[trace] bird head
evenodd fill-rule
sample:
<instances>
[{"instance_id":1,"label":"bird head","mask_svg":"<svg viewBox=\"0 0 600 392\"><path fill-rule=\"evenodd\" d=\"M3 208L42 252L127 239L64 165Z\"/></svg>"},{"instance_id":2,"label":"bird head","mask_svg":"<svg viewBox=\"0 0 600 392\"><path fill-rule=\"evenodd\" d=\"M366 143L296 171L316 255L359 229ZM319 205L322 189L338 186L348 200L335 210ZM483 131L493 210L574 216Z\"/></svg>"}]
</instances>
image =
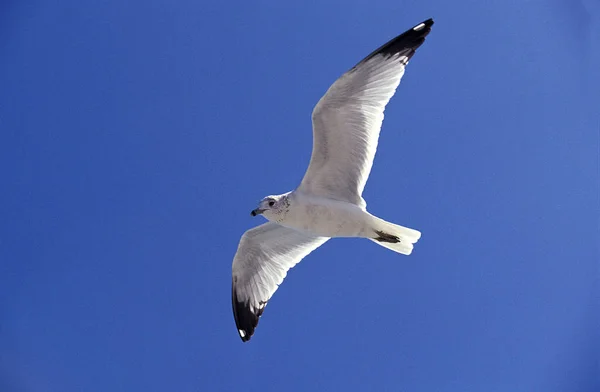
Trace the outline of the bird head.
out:
<instances>
[{"instance_id":1,"label":"bird head","mask_svg":"<svg viewBox=\"0 0 600 392\"><path fill-rule=\"evenodd\" d=\"M273 195L263 198L259 203L258 208L251 211L251 216L263 215L268 219L272 216L279 214L283 210L286 205L285 201L287 200L286 195Z\"/></svg>"}]
</instances>

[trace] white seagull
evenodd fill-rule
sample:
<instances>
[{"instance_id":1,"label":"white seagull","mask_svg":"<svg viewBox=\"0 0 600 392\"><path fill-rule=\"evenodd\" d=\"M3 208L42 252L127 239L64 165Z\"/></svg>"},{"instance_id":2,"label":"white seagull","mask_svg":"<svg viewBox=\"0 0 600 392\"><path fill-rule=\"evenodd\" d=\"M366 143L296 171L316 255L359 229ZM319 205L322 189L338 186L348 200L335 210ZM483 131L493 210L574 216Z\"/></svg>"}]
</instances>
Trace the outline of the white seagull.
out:
<instances>
[{"instance_id":1,"label":"white seagull","mask_svg":"<svg viewBox=\"0 0 600 392\"><path fill-rule=\"evenodd\" d=\"M399 85L407 64L430 32L434 20L428 19L390 41L376 50L339 78L319 101L312 112L313 134L313 150L309 166L300 185L293 191L284 194L265 197L251 213L252 217L261 214L270 221L243 233L232 266L232 303L235 322L242 341L250 340L267 303L285 277L288 271L310 253L332 237L355 237L366 238L398 253L409 255L422 233L418 231L390 223L367 212L366 203L361 196L371 169L376 150L385 107Z\"/></svg>"}]
</instances>

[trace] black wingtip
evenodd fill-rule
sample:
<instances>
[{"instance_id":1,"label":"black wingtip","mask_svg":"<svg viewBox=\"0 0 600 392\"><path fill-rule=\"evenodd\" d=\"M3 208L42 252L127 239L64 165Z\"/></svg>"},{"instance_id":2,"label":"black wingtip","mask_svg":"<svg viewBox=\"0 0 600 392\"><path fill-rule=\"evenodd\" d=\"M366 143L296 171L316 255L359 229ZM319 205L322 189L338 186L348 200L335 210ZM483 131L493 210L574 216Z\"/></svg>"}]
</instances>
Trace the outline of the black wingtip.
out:
<instances>
[{"instance_id":1,"label":"black wingtip","mask_svg":"<svg viewBox=\"0 0 600 392\"><path fill-rule=\"evenodd\" d=\"M434 23L434 22L433 18L430 18L420 23L423 24L427 27L431 27ZM419 26L420 24L416 26L413 29Z\"/></svg>"},{"instance_id":2,"label":"black wingtip","mask_svg":"<svg viewBox=\"0 0 600 392\"><path fill-rule=\"evenodd\" d=\"M410 60L416 51L424 42L427 35L431 32L431 28L435 21L431 18L420 23L384 44L362 60L355 68L359 65L367 61L377 55L382 55L389 57L402 52L406 57L407 61Z\"/></svg>"},{"instance_id":3,"label":"black wingtip","mask_svg":"<svg viewBox=\"0 0 600 392\"><path fill-rule=\"evenodd\" d=\"M411 57L418 47L422 45L427 35L431 32L431 28L434 23L433 19L431 18L418 24L391 40L380 48L376 52L389 54L391 55L408 49L411 53L408 55Z\"/></svg>"},{"instance_id":4,"label":"black wingtip","mask_svg":"<svg viewBox=\"0 0 600 392\"><path fill-rule=\"evenodd\" d=\"M235 290L235 279L232 282L232 308L237 329L240 337L243 342L248 342L251 338L258 324L259 319L263 312L266 302L258 309L252 308L248 302L242 302L238 300Z\"/></svg>"}]
</instances>

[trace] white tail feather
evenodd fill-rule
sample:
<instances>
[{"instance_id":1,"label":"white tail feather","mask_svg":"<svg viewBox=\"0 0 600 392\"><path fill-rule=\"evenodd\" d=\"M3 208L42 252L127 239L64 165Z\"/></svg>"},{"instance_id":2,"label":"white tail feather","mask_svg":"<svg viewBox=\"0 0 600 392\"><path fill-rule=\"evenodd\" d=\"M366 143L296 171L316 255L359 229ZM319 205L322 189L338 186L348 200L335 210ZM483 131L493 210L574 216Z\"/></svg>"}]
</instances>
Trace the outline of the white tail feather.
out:
<instances>
[{"instance_id":1,"label":"white tail feather","mask_svg":"<svg viewBox=\"0 0 600 392\"><path fill-rule=\"evenodd\" d=\"M421 236L420 232L416 230L408 228L388 222L374 216L375 220L373 227L373 237L369 239L381 246L401 254L410 255L413 249L413 244L417 242Z\"/></svg>"}]
</instances>

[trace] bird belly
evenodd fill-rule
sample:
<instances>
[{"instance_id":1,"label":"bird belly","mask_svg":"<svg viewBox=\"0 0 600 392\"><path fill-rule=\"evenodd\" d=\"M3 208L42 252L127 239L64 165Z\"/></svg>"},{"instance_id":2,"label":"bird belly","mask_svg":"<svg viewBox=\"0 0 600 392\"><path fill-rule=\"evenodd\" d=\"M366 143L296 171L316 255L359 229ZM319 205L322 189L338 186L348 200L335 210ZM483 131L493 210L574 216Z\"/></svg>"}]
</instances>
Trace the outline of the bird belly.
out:
<instances>
[{"instance_id":1,"label":"bird belly","mask_svg":"<svg viewBox=\"0 0 600 392\"><path fill-rule=\"evenodd\" d=\"M359 237L364 236L366 226L370 214L353 204L328 199L311 197L306 199L299 203L293 203L290 207L283 220L279 223L285 226L320 236L329 237Z\"/></svg>"}]
</instances>

